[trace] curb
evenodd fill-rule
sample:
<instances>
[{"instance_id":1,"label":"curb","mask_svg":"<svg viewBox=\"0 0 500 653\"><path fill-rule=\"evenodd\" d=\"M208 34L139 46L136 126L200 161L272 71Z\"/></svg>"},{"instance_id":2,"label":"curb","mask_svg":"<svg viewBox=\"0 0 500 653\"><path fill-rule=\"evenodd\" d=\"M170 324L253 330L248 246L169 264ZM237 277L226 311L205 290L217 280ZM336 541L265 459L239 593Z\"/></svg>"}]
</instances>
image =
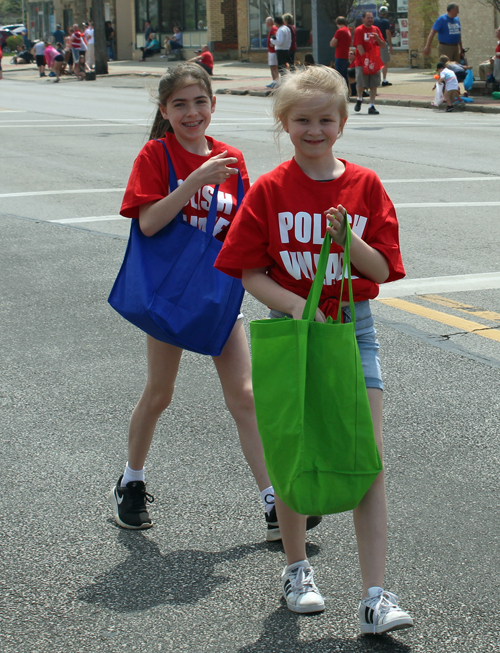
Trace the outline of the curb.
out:
<instances>
[{"instance_id":1,"label":"curb","mask_svg":"<svg viewBox=\"0 0 500 653\"><path fill-rule=\"evenodd\" d=\"M399 106L413 108L422 108L440 110L434 106L431 100L409 99L377 99L376 105L395 106ZM257 90L220 88L214 93L219 94L226 94L242 96L244 95L264 97L268 96L273 92L270 90L265 90L259 91ZM462 103L464 105L459 107L459 111L474 112L496 114L500 114L500 105L489 105ZM356 99L350 98L349 103L355 103Z\"/></svg>"}]
</instances>

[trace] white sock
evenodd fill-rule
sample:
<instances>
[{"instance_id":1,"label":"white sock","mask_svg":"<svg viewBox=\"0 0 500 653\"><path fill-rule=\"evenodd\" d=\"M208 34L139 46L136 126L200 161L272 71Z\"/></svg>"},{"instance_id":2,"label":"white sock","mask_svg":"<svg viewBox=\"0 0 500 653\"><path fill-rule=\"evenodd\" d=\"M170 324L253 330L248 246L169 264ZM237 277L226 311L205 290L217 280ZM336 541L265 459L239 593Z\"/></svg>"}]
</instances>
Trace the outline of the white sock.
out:
<instances>
[{"instance_id":1,"label":"white sock","mask_svg":"<svg viewBox=\"0 0 500 653\"><path fill-rule=\"evenodd\" d=\"M362 102L363 98L362 97L358 97L357 100L361 102Z\"/></svg>"},{"instance_id":2,"label":"white sock","mask_svg":"<svg viewBox=\"0 0 500 653\"><path fill-rule=\"evenodd\" d=\"M274 494L274 490L273 486L270 486L264 490L260 494L261 498L264 504L264 506L268 514L270 514L275 504Z\"/></svg>"},{"instance_id":3,"label":"white sock","mask_svg":"<svg viewBox=\"0 0 500 653\"><path fill-rule=\"evenodd\" d=\"M374 103L370 103L369 108L373 107L374 105Z\"/></svg>"},{"instance_id":4,"label":"white sock","mask_svg":"<svg viewBox=\"0 0 500 653\"><path fill-rule=\"evenodd\" d=\"M134 481L141 481L145 482L145 473L144 468L140 470L134 470L130 468L127 462L121 483L121 487L125 487L129 482Z\"/></svg>"}]
</instances>

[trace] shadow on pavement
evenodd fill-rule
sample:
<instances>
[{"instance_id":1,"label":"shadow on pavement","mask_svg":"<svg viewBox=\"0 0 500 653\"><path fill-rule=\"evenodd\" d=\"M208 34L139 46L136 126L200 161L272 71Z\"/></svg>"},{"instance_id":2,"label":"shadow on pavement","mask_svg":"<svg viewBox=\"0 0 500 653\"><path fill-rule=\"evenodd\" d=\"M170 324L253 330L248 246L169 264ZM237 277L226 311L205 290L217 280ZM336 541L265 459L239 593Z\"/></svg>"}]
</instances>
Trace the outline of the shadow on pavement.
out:
<instances>
[{"instance_id":1,"label":"shadow on pavement","mask_svg":"<svg viewBox=\"0 0 500 653\"><path fill-rule=\"evenodd\" d=\"M78 598L84 602L105 607L118 612L129 612L147 610L155 606L165 604L192 604L206 597L220 585L229 582L229 577L214 574L214 566L223 562L235 562L246 556L271 549L276 551L279 544L262 543L241 545L219 552L208 552L199 550L185 549L162 554L157 544L142 533L120 530L116 533L118 540L129 552L130 556L108 572L97 577L94 582L79 591ZM319 552L319 546L308 543L307 550L308 556L312 557Z\"/></svg>"},{"instance_id":2,"label":"shadow on pavement","mask_svg":"<svg viewBox=\"0 0 500 653\"><path fill-rule=\"evenodd\" d=\"M270 615L264 622L264 629L260 638L254 643L239 649L236 653L267 653L271 652L302 653L336 652L343 653L362 653L366 652L377 653L410 653L412 648L388 635L380 636L359 636L353 639L338 637L327 637L316 640L300 640L300 619L314 619L315 615L301 615L290 612L284 605Z\"/></svg>"}]
</instances>

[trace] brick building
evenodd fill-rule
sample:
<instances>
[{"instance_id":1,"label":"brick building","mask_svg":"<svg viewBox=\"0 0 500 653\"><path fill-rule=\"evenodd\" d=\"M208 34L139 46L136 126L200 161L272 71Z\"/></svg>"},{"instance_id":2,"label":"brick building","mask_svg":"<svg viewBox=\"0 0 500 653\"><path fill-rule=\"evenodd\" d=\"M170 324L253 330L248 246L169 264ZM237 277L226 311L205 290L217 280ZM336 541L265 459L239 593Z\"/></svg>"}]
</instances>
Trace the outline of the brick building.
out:
<instances>
[{"instance_id":1,"label":"brick building","mask_svg":"<svg viewBox=\"0 0 500 653\"><path fill-rule=\"evenodd\" d=\"M141 54L138 48L144 44L144 21L149 20L162 44L166 35L171 35L174 25L182 29L185 49L192 52L206 42L217 59L241 58L256 62L267 63L267 56L265 19L268 15L290 13L294 16L297 29L298 60L303 60L304 53L313 51L315 34L322 43L322 63L329 64L334 54L327 45L335 30L334 17L329 16L325 4L329 0L109 0L105 5L106 20L111 20L115 29L115 46L117 59L139 59ZM403 67L428 67L437 55L437 41L435 37L430 58L424 58L422 52L434 20L446 11L448 0L376 0L372 2L358 2L352 16L351 26L359 24L362 11L370 9L376 16L379 5L387 5L392 28L394 49L390 66ZM477 76L479 63L489 57L496 47L495 29L500 23L500 17L486 0L463 0L459 3L464 47L470 48L467 57ZM28 0L28 26L31 38L40 38L54 30L57 22L65 28L75 22L81 23L91 19L91 0L62 0L34 1Z\"/></svg>"}]
</instances>

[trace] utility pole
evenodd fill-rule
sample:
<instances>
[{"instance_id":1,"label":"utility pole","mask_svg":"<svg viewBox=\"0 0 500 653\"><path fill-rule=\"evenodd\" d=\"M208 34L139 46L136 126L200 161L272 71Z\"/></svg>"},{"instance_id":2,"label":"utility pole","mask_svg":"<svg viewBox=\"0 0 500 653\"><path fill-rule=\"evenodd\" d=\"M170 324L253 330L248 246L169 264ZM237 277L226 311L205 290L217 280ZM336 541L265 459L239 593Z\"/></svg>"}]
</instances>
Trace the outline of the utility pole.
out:
<instances>
[{"instance_id":1,"label":"utility pole","mask_svg":"<svg viewBox=\"0 0 500 653\"><path fill-rule=\"evenodd\" d=\"M92 14L94 29L94 41L95 63L95 74L108 74L105 27L104 0L92 0Z\"/></svg>"}]
</instances>

